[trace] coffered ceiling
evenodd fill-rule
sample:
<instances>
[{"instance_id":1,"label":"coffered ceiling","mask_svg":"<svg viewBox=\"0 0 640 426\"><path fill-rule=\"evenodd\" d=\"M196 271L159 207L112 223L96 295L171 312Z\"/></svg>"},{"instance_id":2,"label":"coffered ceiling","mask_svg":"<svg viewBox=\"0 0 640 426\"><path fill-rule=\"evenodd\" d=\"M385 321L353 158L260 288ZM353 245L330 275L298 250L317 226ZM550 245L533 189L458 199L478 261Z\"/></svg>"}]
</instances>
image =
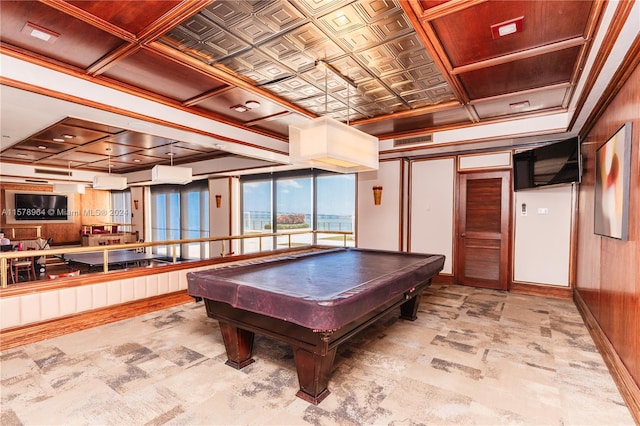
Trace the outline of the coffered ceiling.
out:
<instances>
[{"instance_id":1,"label":"coffered ceiling","mask_svg":"<svg viewBox=\"0 0 640 426\"><path fill-rule=\"evenodd\" d=\"M289 126L325 114L382 139L408 139L446 130L567 111L581 94L576 88L605 5L602 1L367 0L103 1L1 1L0 46L4 55L43 67L253 133L261 137L287 143ZM13 143L3 145L2 161L108 171L132 172L167 163L169 154L178 163L233 156L224 150L111 125L100 124L68 114ZM68 100L63 94L3 76L3 85ZM228 140L242 144L247 141L224 136ZM286 155L286 149L267 148ZM77 94L69 99L82 104ZM125 113L122 107L112 112Z\"/></svg>"}]
</instances>

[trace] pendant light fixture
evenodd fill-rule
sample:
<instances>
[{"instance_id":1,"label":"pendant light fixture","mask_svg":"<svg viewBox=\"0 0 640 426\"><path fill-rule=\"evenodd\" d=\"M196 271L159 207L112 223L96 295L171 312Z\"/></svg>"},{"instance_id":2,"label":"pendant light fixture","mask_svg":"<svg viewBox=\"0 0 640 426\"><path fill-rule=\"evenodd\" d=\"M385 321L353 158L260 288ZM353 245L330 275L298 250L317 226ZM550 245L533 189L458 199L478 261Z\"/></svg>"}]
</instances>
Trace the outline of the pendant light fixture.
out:
<instances>
[{"instance_id":1,"label":"pendant light fixture","mask_svg":"<svg viewBox=\"0 0 640 426\"><path fill-rule=\"evenodd\" d=\"M98 175L94 177L94 181L93 186L94 189L109 190L122 190L127 188L127 178L124 176L116 176L111 174L111 154L109 154L108 161L108 167L109 175Z\"/></svg>"},{"instance_id":2,"label":"pendant light fixture","mask_svg":"<svg viewBox=\"0 0 640 426\"><path fill-rule=\"evenodd\" d=\"M349 92L351 84L324 61L320 60L315 64L324 68L325 74L325 115L314 119L301 125L289 125L289 153L291 163L335 172L346 173L369 171L378 169L379 149L379 143L378 138L360 131L346 124L331 118L327 114L327 72L330 71L343 80ZM347 115L349 112L349 105L347 105Z\"/></svg>"},{"instance_id":3,"label":"pendant light fixture","mask_svg":"<svg viewBox=\"0 0 640 426\"><path fill-rule=\"evenodd\" d=\"M192 169L188 167L183 167L173 166L173 159L174 155L173 148L175 141L171 143L170 150L170 166L162 165L157 165L152 168L152 182L158 184L178 184L183 185L192 182Z\"/></svg>"}]
</instances>

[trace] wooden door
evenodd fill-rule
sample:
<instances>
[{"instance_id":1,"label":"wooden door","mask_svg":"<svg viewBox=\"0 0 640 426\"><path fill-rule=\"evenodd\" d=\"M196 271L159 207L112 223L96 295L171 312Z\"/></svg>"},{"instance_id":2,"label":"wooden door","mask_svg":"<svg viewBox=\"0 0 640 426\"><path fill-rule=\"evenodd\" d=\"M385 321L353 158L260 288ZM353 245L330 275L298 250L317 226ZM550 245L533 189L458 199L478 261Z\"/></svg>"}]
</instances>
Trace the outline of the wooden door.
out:
<instances>
[{"instance_id":1,"label":"wooden door","mask_svg":"<svg viewBox=\"0 0 640 426\"><path fill-rule=\"evenodd\" d=\"M462 174L459 180L459 201L457 223L458 236L456 266L456 275L458 284L503 290L508 290L511 267L509 250L510 244L510 171L493 171L489 172Z\"/></svg>"}]
</instances>

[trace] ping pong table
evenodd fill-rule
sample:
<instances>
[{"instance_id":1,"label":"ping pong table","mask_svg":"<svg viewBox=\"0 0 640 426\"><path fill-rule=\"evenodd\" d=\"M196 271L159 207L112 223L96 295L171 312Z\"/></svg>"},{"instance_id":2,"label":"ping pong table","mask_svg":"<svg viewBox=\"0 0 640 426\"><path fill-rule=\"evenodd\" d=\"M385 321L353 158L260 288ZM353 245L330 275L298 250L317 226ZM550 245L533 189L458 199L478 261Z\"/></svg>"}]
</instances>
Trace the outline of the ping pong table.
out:
<instances>
[{"instance_id":1,"label":"ping pong table","mask_svg":"<svg viewBox=\"0 0 640 426\"><path fill-rule=\"evenodd\" d=\"M131 264L139 264L143 262L147 263L164 258L166 256L142 252L138 252L130 250L109 250L107 262L108 266L120 266L124 268ZM85 266L90 270L94 268L102 268L104 264L104 257L103 252L89 252L85 253L62 254L61 259L71 265Z\"/></svg>"}]
</instances>

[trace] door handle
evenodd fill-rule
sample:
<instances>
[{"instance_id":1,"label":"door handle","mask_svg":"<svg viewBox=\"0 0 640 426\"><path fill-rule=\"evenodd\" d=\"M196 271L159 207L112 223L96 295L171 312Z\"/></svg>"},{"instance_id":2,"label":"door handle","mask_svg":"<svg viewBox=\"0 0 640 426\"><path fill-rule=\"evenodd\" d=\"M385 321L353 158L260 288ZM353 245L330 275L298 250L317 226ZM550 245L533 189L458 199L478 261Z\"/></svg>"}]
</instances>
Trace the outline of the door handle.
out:
<instances>
[{"instance_id":1,"label":"door handle","mask_svg":"<svg viewBox=\"0 0 640 426\"><path fill-rule=\"evenodd\" d=\"M466 234L464 232L460 234L460 238L464 238Z\"/></svg>"}]
</instances>

